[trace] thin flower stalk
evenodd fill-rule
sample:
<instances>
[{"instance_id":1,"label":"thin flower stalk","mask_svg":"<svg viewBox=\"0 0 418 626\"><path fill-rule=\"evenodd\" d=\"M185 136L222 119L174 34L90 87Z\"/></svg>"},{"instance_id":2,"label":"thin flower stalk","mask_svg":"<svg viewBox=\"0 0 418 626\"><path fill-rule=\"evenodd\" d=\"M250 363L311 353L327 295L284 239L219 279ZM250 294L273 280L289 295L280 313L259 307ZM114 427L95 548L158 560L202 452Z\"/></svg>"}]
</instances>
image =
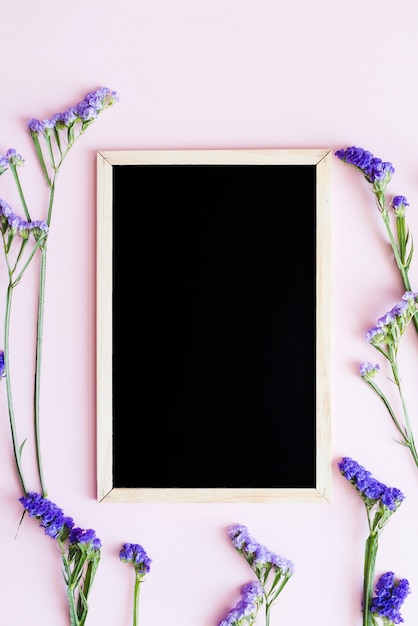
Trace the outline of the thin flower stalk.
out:
<instances>
[{"instance_id":1,"label":"thin flower stalk","mask_svg":"<svg viewBox=\"0 0 418 626\"><path fill-rule=\"evenodd\" d=\"M249 532L247 527L241 524L236 524L228 529L227 533L231 540L233 545L238 552L247 562L256 576L262 588L263 594L263 601L265 609L265 622L266 626L270 626L271 610L279 595L294 573L294 564L289 560L267 549L264 545L259 543L255 539Z\"/></svg>"},{"instance_id":2,"label":"thin flower stalk","mask_svg":"<svg viewBox=\"0 0 418 626\"><path fill-rule=\"evenodd\" d=\"M87 93L82 101L49 119L41 121L33 118L28 121L28 127L45 181L49 189L49 198L45 223L32 221L18 170L24 163L23 157L13 148L9 149L4 156L0 154L0 175L9 169L13 176L26 219L27 231L34 236L35 243L27 259L22 261L23 244L13 266L9 258L12 241L17 231L28 240L28 235L22 227L24 221L16 217L8 205L0 199L0 216L2 220L3 245L9 270L9 285L7 296L4 332L4 354L7 377L7 394L12 441L18 475L24 493L27 493L27 485L23 475L21 460L22 447L19 443L17 435L10 379L10 365L9 342L12 291L20 281L25 271L37 252L40 253L35 371L34 388L34 430L38 477L42 494L47 496L47 490L42 463L40 427L40 402L42 359L42 348L47 260L47 235L51 222L58 174L66 156L76 141L96 119L101 112L120 99L117 92L101 87L95 91Z\"/></svg>"},{"instance_id":3,"label":"thin flower stalk","mask_svg":"<svg viewBox=\"0 0 418 626\"><path fill-rule=\"evenodd\" d=\"M398 509L405 498L404 494L398 488L388 487L373 477L371 473L356 461L348 457L344 457L338 464L341 475L353 486L365 505L369 533L365 544L364 557L363 580L362 622L363 626L375 626L372 608L373 591L377 556L380 537L384 528L392 516Z\"/></svg>"},{"instance_id":4,"label":"thin flower stalk","mask_svg":"<svg viewBox=\"0 0 418 626\"><path fill-rule=\"evenodd\" d=\"M129 543L125 543L119 553L119 557L122 562L129 563L134 567L135 576L133 604L133 626L138 626L138 612L139 608L140 586L144 579L146 574L149 572L152 561L147 554L143 547L139 544Z\"/></svg>"},{"instance_id":5,"label":"thin flower stalk","mask_svg":"<svg viewBox=\"0 0 418 626\"><path fill-rule=\"evenodd\" d=\"M407 198L401 195L395 196L389 201L387 195L387 188L396 170L391 163L374 156L371 152L360 147L352 146L345 149L336 150L335 156L348 165L354 167L365 179L370 186L371 191L375 196L377 206L382 218L386 232L388 236L396 264L405 290L412 291L409 275L410 268L414 253L413 239L406 220L406 210L409 205ZM413 322L418 333L418 315L414 315Z\"/></svg>"},{"instance_id":6,"label":"thin flower stalk","mask_svg":"<svg viewBox=\"0 0 418 626\"><path fill-rule=\"evenodd\" d=\"M14 289L20 282L27 268L35 257L36 253L45 245L48 232L48 227L44 221L28 221L16 215L5 201L0 198L0 226L6 263L8 271L8 285L6 295L6 303L4 321L4 354L5 368L7 372L6 381L6 391L8 403L8 410L13 449L18 476L23 492L27 493L27 487L23 472L21 460L22 450L25 442L19 444L13 402L10 367L10 327L12 304L12 298ZM2 173L6 168L6 164L12 163L16 166L23 164L23 158L14 150L10 150L6 153L6 157L2 157L3 168ZM12 244L17 246L16 252Z\"/></svg>"}]
</instances>

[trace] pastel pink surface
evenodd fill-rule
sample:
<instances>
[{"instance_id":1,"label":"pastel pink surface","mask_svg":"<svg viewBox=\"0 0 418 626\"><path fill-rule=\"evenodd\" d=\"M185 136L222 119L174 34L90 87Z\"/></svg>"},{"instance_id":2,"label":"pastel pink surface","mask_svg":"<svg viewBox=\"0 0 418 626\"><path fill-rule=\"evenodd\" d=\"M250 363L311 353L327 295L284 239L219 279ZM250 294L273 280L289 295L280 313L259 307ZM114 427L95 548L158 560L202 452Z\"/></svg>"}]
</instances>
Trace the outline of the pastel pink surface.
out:
<instances>
[{"instance_id":1,"label":"pastel pink surface","mask_svg":"<svg viewBox=\"0 0 418 626\"><path fill-rule=\"evenodd\" d=\"M42 403L44 418L42 426L44 462L50 497L82 526L94 528L103 542L102 559L90 599L89 625L130 626L133 574L117 557L124 541L141 543L154 561L141 591L139 623L149 626L216 626L238 600L240 588L254 576L232 547L225 530L231 523L244 523L258 540L295 563L296 571L272 612L272 624L325 626L361 624L360 610L364 545L368 530L362 503L336 469L341 456L353 456L384 483L400 488L408 497L381 537L376 574L392 570L418 588L415 553L418 474L406 451L394 441L397 436L383 408L358 377L358 362L376 358L365 340L365 331L402 296L402 291L372 194L358 174L335 159L332 177L332 353L333 503L229 504L99 504L96 500L96 398L95 307L96 151L115 149L186 148L290 148L327 147L333 151L355 143L392 162L396 169L390 191L409 197L411 230L418 232L418 190L416 164L418 92L415 83L417 48L415 33L418 8L410 1L397 8L383 0L377 12L372 4L299 1L295 3L181 0L177 2L74 2L62 15L51 0L36 10L27 0L2 7L2 95L0 109L0 154L12 146L27 158L21 179L32 207L45 207L46 192L25 125L30 116L42 119L80 100L85 93L103 84L120 92L120 103L103 114L72 150L59 177L48 255ZM57 549L33 520L25 519L16 536L21 514L3 386L0 402L0 550L3 558L0 582L0 621L11 626L69 623ZM36 303L29 284L37 278L30 272L15 294L16 352L27 359L19 374L16 413L30 415ZM410 412L415 424L418 404L413 382L417 376L416 349L406 348L402 368L410 396ZM11 176L0 177L0 197L17 204ZM406 623L418 617L418 598L412 593L402 612ZM19 428L21 439L32 436L30 420ZM123 218L134 225L137 210L128 206ZM252 462L250 450L242 453L241 463ZM5 267L0 265L0 284L6 285ZM418 283L417 265L410 271L414 285ZM34 459L24 457L29 476ZM295 221L300 220L295 189ZM276 210L283 211L278 193Z\"/></svg>"}]
</instances>

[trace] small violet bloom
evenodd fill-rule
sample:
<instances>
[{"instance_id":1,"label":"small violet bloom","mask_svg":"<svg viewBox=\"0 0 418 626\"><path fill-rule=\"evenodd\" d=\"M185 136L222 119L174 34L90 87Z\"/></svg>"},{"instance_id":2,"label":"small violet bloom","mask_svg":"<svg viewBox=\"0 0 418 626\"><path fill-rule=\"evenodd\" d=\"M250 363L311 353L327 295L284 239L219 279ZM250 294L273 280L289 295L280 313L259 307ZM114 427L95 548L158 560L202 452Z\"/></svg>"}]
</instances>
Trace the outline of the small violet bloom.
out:
<instances>
[{"instance_id":1,"label":"small violet bloom","mask_svg":"<svg viewBox=\"0 0 418 626\"><path fill-rule=\"evenodd\" d=\"M398 195L398 196L393 197L391 204L392 209L393 209L396 216L399 217L403 217L405 214L405 208L410 205L406 198L407 197Z\"/></svg>"},{"instance_id":2,"label":"small violet bloom","mask_svg":"<svg viewBox=\"0 0 418 626\"><path fill-rule=\"evenodd\" d=\"M259 609L263 601L263 589L261 584L257 581L246 584L241 590L241 598L233 609L228 614L225 618L220 621L218 626L252 626L254 623Z\"/></svg>"},{"instance_id":3,"label":"small violet bloom","mask_svg":"<svg viewBox=\"0 0 418 626\"><path fill-rule=\"evenodd\" d=\"M0 351L0 378L6 377L4 376L6 375L5 368L5 364L4 351Z\"/></svg>"},{"instance_id":4,"label":"small violet bloom","mask_svg":"<svg viewBox=\"0 0 418 626\"><path fill-rule=\"evenodd\" d=\"M130 563L134 566L136 571L140 574L144 575L150 571L150 567L152 560L148 556L146 552L143 547L139 544L125 543L120 551L119 556L121 561L125 562Z\"/></svg>"},{"instance_id":5,"label":"small violet bloom","mask_svg":"<svg viewBox=\"0 0 418 626\"><path fill-rule=\"evenodd\" d=\"M380 369L380 365L378 364L374 364L370 362L364 362L359 365L360 374L362 378L368 380L375 377L375 376Z\"/></svg>"},{"instance_id":6,"label":"small violet bloom","mask_svg":"<svg viewBox=\"0 0 418 626\"><path fill-rule=\"evenodd\" d=\"M70 544L90 544L90 547L94 550L99 550L102 546L101 540L97 537L95 531L92 529L87 529L85 530L77 527L72 529L69 536L69 540Z\"/></svg>"},{"instance_id":7,"label":"small violet bloom","mask_svg":"<svg viewBox=\"0 0 418 626\"><path fill-rule=\"evenodd\" d=\"M6 152L6 157L8 160L9 164L16 167L16 166L20 166L24 164L24 159L15 149L11 148Z\"/></svg>"},{"instance_id":8,"label":"small violet bloom","mask_svg":"<svg viewBox=\"0 0 418 626\"><path fill-rule=\"evenodd\" d=\"M6 171L8 169L9 165L9 161L4 155L0 155L0 175Z\"/></svg>"}]
</instances>

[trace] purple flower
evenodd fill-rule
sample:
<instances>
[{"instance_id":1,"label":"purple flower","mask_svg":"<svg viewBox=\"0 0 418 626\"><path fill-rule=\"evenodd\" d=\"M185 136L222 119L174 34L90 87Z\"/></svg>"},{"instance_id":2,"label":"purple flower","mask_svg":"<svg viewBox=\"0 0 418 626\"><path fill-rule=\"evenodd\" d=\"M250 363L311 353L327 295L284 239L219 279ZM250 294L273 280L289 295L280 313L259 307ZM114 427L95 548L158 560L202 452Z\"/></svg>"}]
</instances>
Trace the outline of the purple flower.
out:
<instances>
[{"instance_id":1,"label":"purple flower","mask_svg":"<svg viewBox=\"0 0 418 626\"><path fill-rule=\"evenodd\" d=\"M342 161L357 168L371 184L373 184L376 190L381 190L385 188L395 172L393 165L388 162L384 162L380 159L376 157L369 151L365 150L361 147L351 146L350 148L337 150L334 154Z\"/></svg>"},{"instance_id":2,"label":"purple flower","mask_svg":"<svg viewBox=\"0 0 418 626\"><path fill-rule=\"evenodd\" d=\"M218 626L250 626L254 623L258 610L262 603L263 599L263 590L261 585L258 581L249 583L242 587L241 592L241 598L233 609L228 613L227 617L220 621Z\"/></svg>"},{"instance_id":3,"label":"purple flower","mask_svg":"<svg viewBox=\"0 0 418 626\"><path fill-rule=\"evenodd\" d=\"M24 164L24 160L22 156L13 148L10 148L6 153L6 157L8 160L10 165L12 165L16 167Z\"/></svg>"},{"instance_id":4,"label":"purple flower","mask_svg":"<svg viewBox=\"0 0 418 626\"><path fill-rule=\"evenodd\" d=\"M397 488L388 487L374 478L370 472L357 462L349 457L345 457L339 462L338 466L341 474L351 483L362 498L369 510L376 506L384 513L393 512L397 510L402 502L405 498L404 494Z\"/></svg>"},{"instance_id":5,"label":"purple flower","mask_svg":"<svg viewBox=\"0 0 418 626\"><path fill-rule=\"evenodd\" d=\"M393 209L397 217L402 217L405 213L405 208L410 205L405 196L401 196L399 195L392 198L391 206Z\"/></svg>"},{"instance_id":6,"label":"purple flower","mask_svg":"<svg viewBox=\"0 0 418 626\"><path fill-rule=\"evenodd\" d=\"M143 547L139 544L125 543L120 551L119 556L121 561L126 562L133 564L137 573L144 574L149 572L152 559L149 558L146 552Z\"/></svg>"},{"instance_id":7,"label":"purple flower","mask_svg":"<svg viewBox=\"0 0 418 626\"><path fill-rule=\"evenodd\" d=\"M44 131L44 123L37 119L33 118L30 118L27 123L29 129L31 133L32 134L36 135Z\"/></svg>"},{"instance_id":8,"label":"purple flower","mask_svg":"<svg viewBox=\"0 0 418 626\"><path fill-rule=\"evenodd\" d=\"M359 368L361 377L367 380L368 380L375 377L376 373L380 370L380 365L378 364L374 364L370 362L367 361L360 364Z\"/></svg>"},{"instance_id":9,"label":"purple flower","mask_svg":"<svg viewBox=\"0 0 418 626\"><path fill-rule=\"evenodd\" d=\"M8 169L9 165L9 161L4 155L0 155L0 175L6 171Z\"/></svg>"},{"instance_id":10,"label":"purple flower","mask_svg":"<svg viewBox=\"0 0 418 626\"><path fill-rule=\"evenodd\" d=\"M4 351L0 351L0 378L1 378L5 377L6 373L5 372L5 366Z\"/></svg>"},{"instance_id":11,"label":"purple flower","mask_svg":"<svg viewBox=\"0 0 418 626\"><path fill-rule=\"evenodd\" d=\"M33 492L27 494L27 496L18 499L30 516L40 520L40 526L44 528L47 535L55 539L59 539L66 538L74 523L71 517L65 517L63 511L53 502L39 494Z\"/></svg>"},{"instance_id":12,"label":"purple flower","mask_svg":"<svg viewBox=\"0 0 418 626\"><path fill-rule=\"evenodd\" d=\"M410 592L410 586L407 579L395 579L395 574L392 572L387 572L381 576L376 584L376 595L372 600L370 612L375 613L389 623L398 624L404 621L400 613L401 607L405 599Z\"/></svg>"},{"instance_id":13,"label":"purple flower","mask_svg":"<svg viewBox=\"0 0 418 626\"><path fill-rule=\"evenodd\" d=\"M74 106L71 106L61 112L55 113L51 118L42 121L32 118L28 120L28 128L32 136L42 133L46 136L51 134L51 132L54 128L59 129L64 129L73 127L75 123L80 122L84 123L93 121L97 117L99 113L119 100L119 95L117 91L113 91L105 87L101 87L94 91L90 92L86 94L83 100Z\"/></svg>"},{"instance_id":14,"label":"purple flower","mask_svg":"<svg viewBox=\"0 0 418 626\"><path fill-rule=\"evenodd\" d=\"M99 550L102 544L100 540L93 529L87 529L85 530L77 527L72 529L69 536L69 540L70 544L90 544L90 547L95 550Z\"/></svg>"},{"instance_id":15,"label":"purple flower","mask_svg":"<svg viewBox=\"0 0 418 626\"><path fill-rule=\"evenodd\" d=\"M271 568L276 572L289 577L294 574L294 565L291 561L268 550L264 545L259 543L249 532L246 526L238 524L231 527L227 530L227 534L231 539L234 546L237 550L247 561L251 567L259 573L262 570L270 570Z\"/></svg>"},{"instance_id":16,"label":"purple flower","mask_svg":"<svg viewBox=\"0 0 418 626\"><path fill-rule=\"evenodd\" d=\"M379 318L375 326L366 333L366 338L369 343L376 346L383 343L392 345L396 345L406 328L408 324L417 311L418 297L418 292L405 291L400 301L389 311Z\"/></svg>"}]
</instances>

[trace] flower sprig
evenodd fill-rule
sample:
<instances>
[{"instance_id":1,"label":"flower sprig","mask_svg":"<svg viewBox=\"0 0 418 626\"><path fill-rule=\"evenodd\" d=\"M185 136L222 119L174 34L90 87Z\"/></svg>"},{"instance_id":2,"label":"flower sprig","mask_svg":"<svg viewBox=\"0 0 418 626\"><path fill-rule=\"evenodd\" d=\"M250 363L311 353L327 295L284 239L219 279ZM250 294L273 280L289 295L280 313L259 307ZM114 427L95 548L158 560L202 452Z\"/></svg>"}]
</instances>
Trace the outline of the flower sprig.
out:
<instances>
[{"instance_id":1,"label":"flower sprig","mask_svg":"<svg viewBox=\"0 0 418 626\"><path fill-rule=\"evenodd\" d=\"M88 599L101 557L101 542L93 529L83 529L75 526L72 518L64 515L63 510L50 500L35 492L31 492L27 496L23 496L19 499L25 511L32 517L40 521L40 526L44 529L44 533L56 541L60 549L63 571L63 575L66 586L71 626L84 626L88 615Z\"/></svg>"},{"instance_id":2,"label":"flower sprig","mask_svg":"<svg viewBox=\"0 0 418 626\"><path fill-rule=\"evenodd\" d=\"M120 551L119 555L120 561L132 564L134 568L135 574L133 608L133 626L137 626L138 622L138 613L140 589L140 585L143 581L146 575L150 570L152 559L150 559L142 545L134 543L125 543Z\"/></svg>"},{"instance_id":3,"label":"flower sprig","mask_svg":"<svg viewBox=\"0 0 418 626\"><path fill-rule=\"evenodd\" d=\"M230 527L227 531L233 545L240 555L244 557L247 562L256 576L262 588L263 596L263 601L265 608L266 626L269 626L270 622L271 610L273 605L289 580L294 573L294 565L292 561L274 553L268 549L262 544L256 541L254 537L250 534L247 527L241 524L237 524Z\"/></svg>"},{"instance_id":4,"label":"flower sprig","mask_svg":"<svg viewBox=\"0 0 418 626\"><path fill-rule=\"evenodd\" d=\"M387 188L395 172L395 168L391 163L374 156L372 152L356 146L352 146L345 149L337 150L334 155L344 163L355 168L364 178L369 185L372 192L375 196L376 203L383 221L403 284L405 291L412 291L409 275L410 267L414 252L413 240L406 219L406 209L409 205L407 198L402 195L393 196L390 201L386 196ZM418 333L418 317L414 317L414 323ZM393 224L392 215L394 216L395 224Z\"/></svg>"},{"instance_id":5,"label":"flower sprig","mask_svg":"<svg viewBox=\"0 0 418 626\"><path fill-rule=\"evenodd\" d=\"M386 229L394 256L405 290L401 298L392 308L379 318L375 326L366 333L366 339L386 360L392 370L391 382L396 385L399 398L402 415L398 415L383 390L375 381L380 369L380 364L367 361L360 363L359 369L361 377L382 401L400 436L399 442L408 449L418 470L418 453L403 387L398 356L400 343L411 321L418 333L418 293L411 288L409 273L414 253L413 238L406 220L408 201L404 195L388 196L387 187L395 171L393 165L374 156L371 152L355 146L339 150L334 153L341 161L354 168L365 178L375 196L378 208Z\"/></svg>"},{"instance_id":6,"label":"flower sprig","mask_svg":"<svg viewBox=\"0 0 418 626\"><path fill-rule=\"evenodd\" d=\"M55 197L57 177L65 158L75 142L102 112L119 99L117 92L101 86L97 91L88 92L80 103L46 120L29 119L28 127L42 172L49 191L49 197L42 219L34 219L21 182L19 171L25 164L25 158L14 148L9 148L4 155L0 153L0 175L10 172L15 182L23 213L23 217L4 199L0 198L0 230L8 279L4 320L4 350L0 352L0 378L5 378L9 422L16 469L23 494L20 499L24 509L22 519L26 513L40 521L45 533L56 541L60 549L64 580L66 588L71 626L84 626L88 615L88 599L100 560L101 542L97 537L94 530L75 527L72 518L64 516L62 509L49 499L42 464L40 428L40 405L42 346L47 259L47 246ZM16 287L20 285L28 267L36 260L39 260L39 281L37 291L38 302L33 397L33 413L38 490L29 489L22 465L22 452L27 439L19 440L13 401L10 350L10 336L13 294Z\"/></svg>"},{"instance_id":7,"label":"flower sprig","mask_svg":"<svg viewBox=\"0 0 418 626\"><path fill-rule=\"evenodd\" d=\"M371 472L350 457L344 457L338 464L340 473L354 488L365 505L369 531L365 546L363 581L363 600L362 604L363 620L363 626L374 626L376 622L372 614L376 612L377 601L372 601L376 562L380 535L391 517L399 508L405 497L399 489L387 486L372 476ZM387 622L384 626L389 626L392 622ZM380 586L376 589L379 593Z\"/></svg>"},{"instance_id":8,"label":"flower sprig","mask_svg":"<svg viewBox=\"0 0 418 626\"><path fill-rule=\"evenodd\" d=\"M66 156L77 140L103 111L120 99L118 93L105 87L87 93L79 103L42 121L33 118L28 121L28 127L45 180L50 192L45 220L33 220L20 178L19 170L25 163L25 159L13 148L9 148L4 155L0 155L0 176L10 170L14 178L25 217L19 217L6 201L0 198L0 226L6 263L8 270L8 282L4 323L4 366L6 374L6 384L9 420L16 467L23 493L28 494L28 487L25 479L21 461L22 450L26 440L21 444L18 437L13 401L10 365L10 326L13 291L20 282L30 263L40 254L39 267L38 305L34 391L34 426L37 467L40 488L43 495L47 497L47 489L43 469L41 454L40 421L40 402L44 308L47 256L47 240L51 223L58 174ZM20 242L17 247L10 244Z\"/></svg>"}]
</instances>

